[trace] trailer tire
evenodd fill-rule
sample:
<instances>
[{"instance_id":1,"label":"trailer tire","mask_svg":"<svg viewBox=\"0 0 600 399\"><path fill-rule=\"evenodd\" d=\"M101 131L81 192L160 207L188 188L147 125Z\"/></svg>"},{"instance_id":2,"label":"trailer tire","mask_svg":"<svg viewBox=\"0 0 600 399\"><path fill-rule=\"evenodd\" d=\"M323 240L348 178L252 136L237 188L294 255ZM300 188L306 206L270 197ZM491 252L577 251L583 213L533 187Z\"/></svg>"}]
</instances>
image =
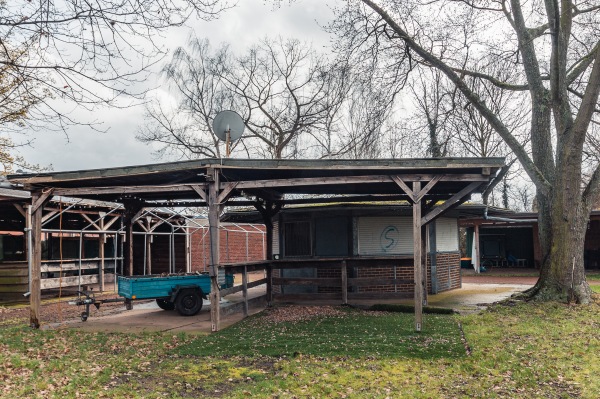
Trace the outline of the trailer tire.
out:
<instances>
[{"instance_id":1,"label":"trailer tire","mask_svg":"<svg viewBox=\"0 0 600 399\"><path fill-rule=\"evenodd\" d=\"M187 289L189 290L183 290L179 293L175 302L175 308L180 315L187 316L192 316L197 314L202 308L203 302L201 295L197 290Z\"/></svg>"},{"instance_id":2,"label":"trailer tire","mask_svg":"<svg viewBox=\"0 0 600 399\"><path fill-rule=\"evenodd\" d=\"M157 298L156 301L157 305L163 310L170 311L175 309L175 305L174 303L162 298Z\"/></svg>"}]
</instances>

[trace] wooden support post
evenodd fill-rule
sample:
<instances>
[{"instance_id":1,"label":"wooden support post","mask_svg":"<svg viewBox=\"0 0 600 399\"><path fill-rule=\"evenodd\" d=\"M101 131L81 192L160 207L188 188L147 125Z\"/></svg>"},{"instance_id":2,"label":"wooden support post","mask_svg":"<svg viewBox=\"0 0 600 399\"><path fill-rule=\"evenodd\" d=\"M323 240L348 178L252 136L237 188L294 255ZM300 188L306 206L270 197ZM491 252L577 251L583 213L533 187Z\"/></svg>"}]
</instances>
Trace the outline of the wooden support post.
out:
<instances>
[{"instance_id":1,"label":"wooden support post","mask_svg":"<svg viewBox=\"0 0 600 399\"><path fill-rule=\"evenodd\" d=\"M134 273L133 240L134 237L133 232L133 227L137 219L142 213L144 204L141 200L131 200L123 201L125 208L124 216L125 232L125 243L123 247L123 258L124 266L122 271L124 276L132 276Z\"/></svg>"},{"instance_id":2,"label":"wooden support post","mask_svg":"<svg viewBox=\"0 0 600 399\"><path fill-rule=\"evenodd\" d=\"M243 311L243 315L244 317L248 317L249 310L248 305L248 283L247 266L244 266L244 268L242 274L243 297L244 301Z\"/></svg>"},{"instance_id":3,"label":"wooden support post","mask_svg":"<svg viewBox=\"0 0 600 399\"><path fill-rule=\"evenodd\" d=\"M39 311L41 299L41 250L41 230L42 208L40 205L36 210L32 209L31 218L31 245L30 254L32 258L31 262L30 291L30 326L36 329L40 327L40 315ZM32 203L35 203L39 196L32 193Z\"/></svg>"},{"instance_id":4,"label":"wooden support post","mask_svg":"<svg viewBox=\"0 0 600 399\"><path fill-rule=\"evenodd\" d=\"M422 224L421 229L421 259L422 275L423 297L423 305L427 307L428 301L428 291L427 287L428 283L427 270L428 269L427 264L427 226Z\"/></svg>"},{"instance_id":5,"label":"wooden support post","mask_svg":"<svg viewBox=\"0 0 600 399\"><path fill-rule=\"evenodd\" d=\"M267 285L266 290L267 302L267 306L271 308L273 301L273 275L272 270L273 266L270 262L266 267L266 273Z\"/></svg>"},{"instance_id":6,"label":"wooden support post","mask_svg":"<svg viewBox=\"0 0 600 399\"><path fill-rule=\"evenodd\" d=\"M151 220L147 220L147 229L148 229L145 235L146 235L146 266L145 264L146 270L146 274L151 276L152 272L152 258L151 254L152 242L152 236L153 235L149 234L151 227Z\"/></svg>"},{"instance_id":7,"label":"wooden support post","mask_svg":"<svg viewBox=\"0 0 600 399\"><path fill-rule=\"evenodd\" d=\"M104 286L104 279L105 259L104 255L105 245L105 237L106 237L104 233L99 233L99 255L100 259L99 276L98 275L99 281L99 288L102 293L105 287ZM104 231L104 220L102 217L99 222L100 231Z\"/></svg>"},{"instance_id":8,"label":"wooden support post","mask_svg":"<svg viewBox=\"0 0 600 399\"><path fill-rule=\"evenodd\" d=\"M342 300L342 304L347 305L348 301L348 285L347 287L348 282L347 277L347 264L345 260L343 260L341 266L341 280Z\"/></svg>"},{"instance_id":9,"label":"wooden support post","mask_svg":"<svg viewBox=\"0 0 600 399\"><path fill-rule=\"evenodd\" d=\"M126 237L125 254L126 252L125 261L125 266L124 274L127 276L133 276L134 271L133 268L133 224L130 219L126 226Z\"/></svg>"},{"instance_id":10,"label":"wooden support post","mask_svg":"<svg viewBox=\"0 0 600 399\"><path fill-rule=\"evenodd\" d=\"M481 269L481 264L480 266L481 261L480 248L480 239L479 224L475 224L474 229L474 240L473 244L474 248L473 254L474 252L474 259L472 259L472 262L474 266L476 273L480 273Z\"/></svg>"},{"instance_id":11,"label":"wooden support post","mask_svg":"<svg viewBox=\"0 0 600 399\"><path fill-rule=\"evenodd\" d=\"M414 257L414 295L415 317L415 331L420 332L422 329L422 318L423 296L423 283L422 273L423 269L421 264L422 260L421 254L422 250L421 219L421 201L413 203L413 225ZM421 182L413 182L413 192L418 193L421 189Z\"/></svg>"},{"instance_id":12,"label":"wooden support post","mask_svg":"<svg viewBox=\"0 0 600 399\"><path fill-rule=\"evenodd\" d=\"M264 204L260 202L255 203L255 207L261 214L266 231L265 237L266 241L266 260L273 260L273 225L272 218L278 213L281 208L281 205L275 204L271 201L265 201ZM266 273L267 285L266 289L267 301L267 306L272 306L273 298L273 275L272 273L273 265L269 263L266 268Z\"/></svg>"},{"instance_id":13,"label":"wooden support post","mask_svg":"<svg viewBox=\"0 0 600 399\"><path fill-rule=\"evenodd\" d=\"M218 203L219 185L219 174L217 169L209 168L207 174L211 180L209 183L208 204L208 215L210 243L210 266L209 271L211 282L211 292L210 296L211 306L211 330L215 332L220 330L220 300L218 278L218 265L220 261L219 219L220 204Z\"/></svg>"},{"instance_id":14,"label":"wooden support post","mask_svg":"<svg viewBox=\"0 0 600 399\"><path fill-rule=\"evenodd\" d=\"M30 279L30 326L36 329L40 327L41 280L41 263L42 247L41 243L42 237L41 228L43 216L43 205L52 198L52 191L46 192L32 192L31 204L28 210L30 217L29 227L31 230L31 246L29 250L30 262L31 262Z\"/></svg>"}]
</instances>

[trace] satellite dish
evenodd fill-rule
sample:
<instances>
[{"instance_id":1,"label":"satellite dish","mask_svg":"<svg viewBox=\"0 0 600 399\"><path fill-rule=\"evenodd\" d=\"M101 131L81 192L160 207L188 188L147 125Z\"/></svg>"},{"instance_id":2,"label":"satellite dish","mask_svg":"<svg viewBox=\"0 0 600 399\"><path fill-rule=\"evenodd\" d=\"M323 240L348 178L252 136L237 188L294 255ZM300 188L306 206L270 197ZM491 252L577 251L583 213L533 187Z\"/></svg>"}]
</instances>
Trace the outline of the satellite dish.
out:
<instances>
[{"instance_id":1,"label":"satellite dish","mask_svg":"<svg viewBox=\"0 0 600 399\"><path fill-rule=\"evenodd\" d=\"M245 126L243 121L239 114L234 111L226 110L218 113L213 120L213 124L212 125L214 134L221 140L228 142L240 139L243 133Z\"/></svg>"}]
</instances>

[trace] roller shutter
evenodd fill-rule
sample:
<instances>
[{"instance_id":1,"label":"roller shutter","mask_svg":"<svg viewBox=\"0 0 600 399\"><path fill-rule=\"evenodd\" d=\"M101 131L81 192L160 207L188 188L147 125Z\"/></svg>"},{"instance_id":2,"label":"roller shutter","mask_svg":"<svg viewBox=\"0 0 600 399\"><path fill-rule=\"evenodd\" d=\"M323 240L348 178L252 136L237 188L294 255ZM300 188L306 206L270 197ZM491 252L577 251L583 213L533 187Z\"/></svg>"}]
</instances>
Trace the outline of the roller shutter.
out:
<instances>
[{"instance_id":1,"label":"roller shutter","mask_svg":"<svg viewBox=\"0 0 600 399\"><path fill-rule=\"evenodd\" d=\"M437 252L455 252L459 250L458 230L457 223L457 219L451 218L439 218L435 221L436 225L436 247Z\"/></svg>"},{"instance_id":2,"label":"roller shutter","mask_svg":"<svg viewBox=\"0 0 600 399\"><path fill-rule=\"evenodd\" d=\"M409 254L413 254L412 218L408 217L358 217L358 255L386 255Z\"/></svg>"}]
</instances>

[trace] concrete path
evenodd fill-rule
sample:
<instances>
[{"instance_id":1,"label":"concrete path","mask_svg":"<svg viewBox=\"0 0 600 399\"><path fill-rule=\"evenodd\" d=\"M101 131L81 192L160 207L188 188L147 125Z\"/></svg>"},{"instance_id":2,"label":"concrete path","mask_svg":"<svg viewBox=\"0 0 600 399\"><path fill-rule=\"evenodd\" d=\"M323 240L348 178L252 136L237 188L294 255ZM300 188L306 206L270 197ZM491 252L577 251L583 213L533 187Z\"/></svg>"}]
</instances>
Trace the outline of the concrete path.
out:
<instances>
[{"instance_id":1,"label":"concrete path","mask_svg":"<svg viewBox=\"0 0 600 399\"><path fill-rule=\"evenodd\" d=\"M199 314L189 317L180 316L176 311L165 311L160 309L154 301L142 303L134 303L134 310L127 311L122 308L117 309L110 314L97 317L90 317L86 322L72 321L58 325L46 325L47 328L68 327L83 331L124 332L134 333L141 332L164 332L173 333L182 332L198 334L207 334L211 332L210 309L210 303L205 300L203 308ZM438 307L451 308L462 313L468 313L480 310L488 304L508 298L514 293L523 291L532 286L525 278L522 284L491 284L463 283L463 288L434 295L428 295L428 305ZM241 301L241 294L234 294L226 298L221 304L222 308L221 325L222 329L243 319L242 312L229 313L226 310L228 305L233 305ZM392 303L413 304L413 299L369 300L354 301L350 304L361 306L367 306L377 303ZM264 287L256 287L248 291L250 299L264 295ZM339 305L341 301L309 301L311 305ZM251 307L249 313L254 314L263 310L265 303Z\"/></svg>"},{"instance_id":2,"label":"concrete path","mask_svg":"<svg viewBox=\"0 0 600 399\"><path fill-rule=\"evenodd\" d=\"M170 332L175 333L182 332L198 334L211 333L210 303L205 301L203 308L197 315L187 317L179 315L176 311L164 311L157 306L155 301L142 304L135 304L132 311L123 310L114 314L89 319L85 322L77 321L70 322L68 326L82 331L135 333L140 332ZM225 328L243 319L242 314L238 312L221 318L221 328ZM261 311L263 307L250 308L249 313L253 314Z\"/></svg>"}]
</instances>

